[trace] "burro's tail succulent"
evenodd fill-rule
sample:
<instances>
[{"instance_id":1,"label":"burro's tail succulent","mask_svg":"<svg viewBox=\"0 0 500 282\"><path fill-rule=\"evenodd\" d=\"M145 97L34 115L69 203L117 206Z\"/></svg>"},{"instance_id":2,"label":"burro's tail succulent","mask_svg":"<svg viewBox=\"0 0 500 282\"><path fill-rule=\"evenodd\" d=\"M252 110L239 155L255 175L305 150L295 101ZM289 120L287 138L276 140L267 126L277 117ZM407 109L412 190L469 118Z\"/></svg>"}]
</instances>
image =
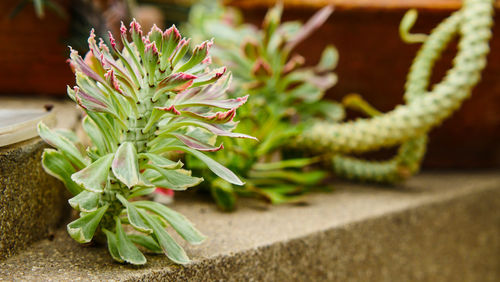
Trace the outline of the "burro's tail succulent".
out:
<instances>
[{"instance_id":1,"label":"burro's tail succulent","mask_svg":"<svg viewBox=\"0 0 500 282\"><path fill-rule=\"evenodd\" d=\"M393 111L365 119L361 119L351 122L335 124L317 123L302 135L298 143L302 146L321 151L334 152L333 167L337 175L358 180L382 182L396 182L416 172L424 154L427 141L426 134L457 110L465 99L469 97L472 89L479 80L481 72L486 65L486 57L489 51L489 42L493 20L493 0L465 0L462 9L453 14L436 27L430 35L422 38L422 34L414 37L425 40L411 67L406 84L404 97L407 104L396 107ZM442 80L429 91L430 78L434 64L448 44L457 35L459 35L458 52L453 62L453 66ZM393 159L384 162L368 161L344 156L344 154L365 152L401 144L398 154ZM403 31L410 28L416 18L412 11L404 19L401 26Z\"/></svg>"},{"instance_id":2,"label":"burro's tail succulent","mask_svg":"<svg viewBox=\"0 0 500 282\"><path fill-rule=\"evenodd\" d=\"M183 163L172 159L171 152L185 152L205 163L214 173L230 183L242 185L242 181L228 169L203 153L221 150L224 146L215 144L215 136L253 138L246 135L232 132L237 123L233 121L237 108L246 102L246 97L230 99L224 96L232 76L223 68L211 70L209 52L213 41L206 41L195 47L188 59L184 59L189 49L190 39L182 38L175 26L163 31L155 27L145 36L135 19L128 30L122 23L120 48L110 32L111 49L101 40L98 44L92 30L89 41L90 52L83 58L75 51L71 50L70 63L75 73L77 86L68 89L68 95L87 113L81 124L93 144L82 153L74 134L50 129L42 123L38 126L39 134L45 141L57 149L45 149L42 162L45 170L62 181L74 197L69 200L70 205L79 212L79 218L68 224L67 229L72 238L81 243L87 243L94 239L105 240L113 260L140 265L147 262L137 245L152 252L164 253L174 262L182 264L190 261L183 248L167 233L166 227L176 231L183 239L192 244L200 244L205 238L184 216L167 207L154 202L134 199L151 193L157 187L165 187L175 190L184 190L200 183L204 179L192 176L189 170L182 169Z\"/></svg>"}]
</instances>

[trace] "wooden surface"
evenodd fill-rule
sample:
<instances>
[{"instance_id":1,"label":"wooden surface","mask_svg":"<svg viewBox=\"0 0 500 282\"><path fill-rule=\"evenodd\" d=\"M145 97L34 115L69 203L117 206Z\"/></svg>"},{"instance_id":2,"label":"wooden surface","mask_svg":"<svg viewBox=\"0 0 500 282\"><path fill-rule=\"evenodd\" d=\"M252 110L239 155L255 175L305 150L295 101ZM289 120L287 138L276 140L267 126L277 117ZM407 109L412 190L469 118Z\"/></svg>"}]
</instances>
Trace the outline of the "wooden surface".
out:
<instances>
[{"instance_id":1,"label":"wooden surface","mask_svg":"<svg viewBox=\"0 0 500 282\"><path fill-rule=\"evenodd\" d=\"M434 10L455 10L461 7L462 0L282 0L281 2L287 7L299 7L320 8L327 5L334 5L336 9L342 10L357 9L381 9L385 10L404 9L408 9L412 8ZM270 7L279 1L272 0L225 0L226 3L236 6L249 8L262 7ZM496 0L496 4L497 8L500 8L500 1Z\"/></svg>"}]
</instances>

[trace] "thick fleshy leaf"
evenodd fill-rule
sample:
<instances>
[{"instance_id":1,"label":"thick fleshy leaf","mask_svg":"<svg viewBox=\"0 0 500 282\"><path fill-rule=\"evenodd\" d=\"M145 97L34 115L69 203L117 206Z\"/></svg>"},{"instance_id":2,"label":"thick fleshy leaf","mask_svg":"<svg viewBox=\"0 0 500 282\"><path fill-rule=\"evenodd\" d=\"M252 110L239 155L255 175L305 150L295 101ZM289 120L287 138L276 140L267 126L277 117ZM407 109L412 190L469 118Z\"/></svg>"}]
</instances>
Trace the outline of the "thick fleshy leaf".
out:
<instances>
[{"instance_id":1,"label":"thick fleshy leaf","mask_svg":"<svg viewBox=\"0 0 500 282\"><path fill-rule=\"evenodd\" d=\"M327 173L324 171L311 171L307 172L299 171L274 170L268 171L256 171L252 170L247 174L252 178L280 179L294 183L306 185L316 185L326 177Z\"/></svg>"},{"instance_id":2,"label":"thick fleshy leaf","mask_svg":"<svg viewBox=\"0 0 500 282\"><path fill-rule=\"evenodd\" d=\"M258 42L254 39L246 39L241 46L241 49L246 57L251 60L255 60L259 55L259 46Z\"/></svg>"},{"instance_id":3,"label":"thick fleshy leaf","mask_svg":"<svg viewBox=\"0 0 500 282\"><path fill-rule=\"evenodd\" d=\"M141 265L145 264L147 260L144 256L140 251L128 237L125 233L122 226L119 218L116 218L116 227L117 249L120 257L126 262L136 265Z\"/></svg>"},{"instance_id":4,"label":"thick fleshy leaf","mask_svg":"<svg viewBox=\"0 0 500 282\"><path fill-rule=\"evenodd\" d=\"M154 23L150 31L147 36L150 42L155 42L156 46L161 50L162 45L162 41L163 33L161 29L156 26Z\"/></svg>"},{"instance_id":5,"label":"thick fleshy leaf","mask_svg":"<svg viewBox=\"0 0 500 282\"><path fill-rule=\"evenodd\" d=\"M178 92L182 91L193 84L193 81L198 77L194 75L181 72L180 72L167 76L166 78L159 82L158 87L160 89L163 91L169 91Z\"/></svg>"},{"instance_id":6,"label":"thick fleshy leaf","mask_svg":"<svg viewBox=\"0 0 500 282\"><path fill-rule=\"evenodd\" d=\"M143 64L148 74L149 82L150 87L154 85L155 81L155 75L158 64L159 56L159 52L158 50L155 42L150 43L145 45L144 58Z\"/></svg>"},{"instance_id":7,"label":"thick fleshy leaf","mask_svg":"<svg viewBox=\"0 0 500 282\"><path fill-rule=\"evenodd\" d=\"M113 259L116 261L123 263L124 261L120 256L118 250L118 244L116 234L115 234L110 231L106 229L102 229L105 234L107 238L107 240L108 250Z\"/></svg>"},{"instance_id":8,"label":"thick fleshy leaf","mask_svg":"<svg viewBox=\"0 0 500 282\"><path fill-rule=\"evenodd\" d=\"M178 45L181 39L181 36L174 24L173 26L166 30L163 34L162 55L160 63L160 69L161 71L165 71L169 62L168 58L170 58L170 57Z\"/></svg>"},{"instance_id":9,"label":"thick fleshy leaf","mask_svg":"<svg viewBox=\"0 0 500 282\"><path fill-rule=\"evenodd\" d=\"M149 234L153 232L153 230L147 225L144 222L140 216L136 208L125 199L122 195L118 194L116 196L117 198L127 210L127 217L130 223L136 230Z\"/></svg>"},{"instance_id":10,"label":"thick fleshy leaf","mask_svg":"<svg viewBox=\"0 0 500 282\"><path fill-rule=\"evenodd\" d=\"M234 108L230 110L225 112L218 112L208 115L203 115L195 112L189 111L181 111L181 115L187 116L210 123L227 123L232 121L236 114L236 109Z\"/></svg>"},{"instance_id":11,"label":"thick fleshy leaf","mask_svg":"<svg viewBox=\"0 0 500 282\"><path fill-rule=\"evenodd\" d=\"M247 96L239 97L234 99L216 100L209 99L203 100L195 100L197 99L187 100L179 103L175 103L175 106L179 109L188 108L186 107L203 106L210 106L225 109L229 109L238 108L242 105L245 104L249 96L250 95L245 95Z\"/></svg>"},{"instance_id":12,"label":"thick fleshy leaf","mask_svg":"<svg viewBox=\"0 0 500 282\"><path fill-rule=\"evenodd\" d=\"M89 116L85 116L82 122L82 126L84 130L90 138L91 139L93 144L97 149L100 154L104 154L105 153L107 148L106 143L106 141L102 133L99 129L97 125L95 123Z\"/></svg>"},{"instance_id":13,"label":"thick fleshy leaf","mask_svg":"<svg viewBox=\"0 0 500 282\"><path fill-rule=\"evenodd\" d=\"M140 182L137 154L136 148L133 143L129 142L123 142L118 148L114 156L112 164L112 170L115 176L123 183L130 188L136 185L142 184L141 180Z\"/></svg>"},{"instance_id":14,"label":"thick fleshy leaf","mask_svg":"<svg viewBox=\"0 0 500 282\"><path fill-rule=\"evenodd\" d=\"M93 192L99 193L103 191L107 184L109 172L113 158L113 154L109 154L102 157L85 168L75 173L71 177L71 179L78 184L82 186L87 190Z\"/></svg>"},{"instance_id":15,"label":"thick fleshy leaf","mask_svg":"<svg viewBox=\"0 0 500 282\"><path fill-rule=\"evenodd\" d=\"M289 159L281 161L266 163L257 163L252 166L252 169L259 170L271 170L289 168L304 168L304 167L318 162L320 160L317 158L301 158L299 159Z\"/></svg>"},{"instance_id":16,"label":"thick fleshy leaf","mask_svg":"<svg viewBox=\"0 0 500 282\"><path fill-rule=\"evenodd\" d=\"M229 71L226 75L222 75L216 82L208 85L204 87L192 88L186 90L181 92L174 97L174 103L175 105L187 103L187 101L216 101L220 100L226 96L226 92L229 87L232 80L232 76Z\"/></svg>"},{"instance_id":17,"label":"thick fleshy leaf","mask_svg":"<svg viewBox=\"0 0 500 282\"><path fill-rule=\"evenodd\" d=\"M244 183L230 170L211 158L200 152L196 150L183 146L170 146L174 150L179 150L191 154L206 164L208 168L218 176L227 181L233 184L238 185L244 185Z\"/></svg>"},{"instance_id":18,"label":"thick fleshy leaf","mask_svg":"<svg viewBox=\"0 0 500 282\"><path fill-rule=\"evenodd\" d=\"M98 207L100 197L98 193L96 193L88 191L82 191L82 192L72 198L68 200L69 203L75 210L85 212L91 212L95 211Z\"/></svg>"},{"instance_id":19,"label":"thick fleshy leaf","mask_svg":"<svg viewBox=\"0 0 500 282\"><path fill-rule=\"evenodd\" d=\"M171 68L175 68L176 64L183 58L189 49L189 47L191 39L190 38L188 39L181 39L176 49L172 55L169 60L171 65Z\"/></svg>"},{"instance_id":20,"label":"thick fleshy leaf","mask_svg":"<svg viewBox=\"0 0 500 282\"><path fill-rule=\"evenodd\" d=\"M83 189L71 179L71 174L75 173L75 169L67 159L61 152L51 149L45 149L42 158L42 164L45 171L49 174L53 176L62 181L71 194L78 195Z\"/></svg>"},{"instance_id":21,"label":"thick fleshy leaf","mask_svg":"<svg viewBox=\"0 0 500 282\"><path fill-rule=\"evenodd\" d=\"M199 45L194 48L192 55L188 61L180 67L175 71L181 72L186 71L192 68L200 63L208 56L208 52L210 48L213 44L213 38L212 40L206 41L205 41Z\"/></svg>"},{"instance_id":22,"label":"thick fleshy leaf","mask_svg":"<svg viewBox=\"0 0 500 282\"><path fill-rule=\"evenodd\" d=\"M337 49L333 46L329 45L323 50L321 58L317 66L316 65L316 70L319 72L323 72L332 71L337 66L339 55Z\"/></svg>"},{"instance_id":23,"label":"thick fleshy leaf","mask_svg":"<svg viewBox=\"0 0 500 282\"><path fill-rule=\"evenodd\" d=\"M230 131L226 128L225 124L211 124L198 121L190 121L185 124L202 127L216 135L220 136L224 136L236 138L244 138L257 140L259 140L255 137L240 133L234 133Z\"/></svg>"},{"instance_id":24,"label":"thick fleshy leaf","mask_svg":"<svg viewBox=\"0 0 500 282\"><path fill-rule=\"evenodd\" d=\"M280 22L283 9L283 5L280 3L269 9L265 16L263 23L262 28L264 32L264 44L267 45L279 25Z\"/></svg>"},{"instance_id":25,"label":"thick fleshy leaf","mask_svg":"<svg viewBox=\"0 0 500 282\"><path fill-rule=\"evenodd\" d=\"M131 192L127 198L128 199L132 199L136 197L152 194L156 189L156 187L140 186L135 186L131 191Z\"/></svg>"},{"instance_id":26,"label":"thick fleshy leaf","mask_svg":"<svg viewBox=\"0 0 500 282\"><path fill-rule=\"evenodd\" d=\"M216 179L218 180L213 181L210 187L211 195L215 199L217 206L221 209L225 211L230 211L234 210L236 202L236 194L231 184L221 179Z\"/></svg>"},{"instance_id":27,"label":"thick fleshy leaf","mask_svg":"<svg viewBox=\"0 0 500 282\"><path fill-rule=\"evenodd\" d=\"M139 209L140 214L144 218L147 223L154 231L154 236L165 254L171 260L176 263L183 264L189 263L190 261L187 255L183 249L166 231L161 224L158 219L153 217L145 212L143 212Z\"/></svg>"},{"instance_id":28,"label":"thick fleshy leaf","mask_svg":"<svg viewBox=\"0 0 500 282\"><path fill-rule=\"evenodd\" d=\"M141 235L137 234L130 234L128 235L127 235L132 242L141 246L142 246L150 251L154 253L163 253L162 249L156 241L150 236Z\"/></svg>"},{"instance_id":29,"label":"thick fleshy leaf","mask_svg":"<svg viewBox=\"0 0 500 282\"><path fill-rule=\"evenodd\" d=\"M94 96L90 95L82 90L75 86L74 91L75 89L75 98L77 102L83 109L95 112L112 113L111 109L107 102L94 97Z\"/></svg>"},{"instance_id":30,"label":"thick fleshy leaf","mask_svg":"<svg viewBox=\"0 0 500 282\"><path fill-rule=\"evenodd\" d=\"M69 140L65 137L51 130L42 122L40 122L37 127L39 136L46 142L50 145L60 150L62 154L67 157L69 161L79 169L83 168L88 164L88 160L86 160L74 144Z\"/></svg>"},{"instance_id":31,"label":"thick fleshy leaf","mask_svg":"<svg viewBox=\"0 0 500 282\"><path fill-rule=\"evenodd\" d=\"M130 30L131 36L135 46L137 49L141 57L144 55L144 43L142 39L143 32L142 31L140 24L134 19L130 24Z\"/></svg>"},{"instance_id":32,"label":"thick fleshy leaf","mask_svg":"<svg viewBox=\"0 0 500 282\"><path fill-rule=\"evenodd\" d=\"M297 202L302 201L302 197L300 195L296 195L298 188L296 185L280 185L267 188L259 188L258 193L262 195L268 199L272 204L280 204Z\"/></svg>"},{"instance_id":33,"label":"thick fleshy leaf","mask_svg":"<svg viewBox=\"0 0 500 282\"><path fill-rule=\"evenodd\" d=\"M199 244L203 242L207 237L201 234L187 218L181 214L171 209L166 206L156 202L146 201L139 201L131 203L139 208L145 209L152 212L157 214L170 224L179 235L191 244Z\"/></svg>"},{"instance_id":34,"label":"thick fleshy leaf","mask_svg":"<svg viewBox=\"0 0 500 282\"><path fill-rule=\"evenodd\" d=\"M145 166L149 169L144 172L144 176L152 183L157 186L167 188L178 191L182 190L186 190L187 188L195 186L202 182L204 178L199 178L190 176L185 170L168 170L158 167L153 164L149 164ZM152 173L150 170L156 171Z\"/></svg>"},{"instance_id":35,"label":"thick fleshy leaf","mask_svg":"<svg viewBox=\"0 0 500 282\"><path fill-rule=\"evenodd\" d=\"M216 82L219 79L224 75L226 71L226 67L222 67L224 68L215 69L209 72L199 76L194 80L192 85L191 85L193 88L198 87Z\"/></svg>"},{"instance_id":36,"label":"thick fleshy leaf","mask_svg":"<svg viewBox=\"0 0 500 282\"><path fill-rule=\"evenodd\" d=\"M272 69L269 63L268 63L262 59L258 59L253 66L251 72L255 77L266 79L270 79L272 75Z\"/></svg>"},{"instance_id":37,"label":"thick fleshy leaf","mask_svg":"<svg viewBox=\"0 0 500 282\"><path fill-rule=\"evenodd\" d=\"M67 225L67 230L70 236L76 241L80 243L86 243L90 242L93 237L96 230L104 214L108 208L108 204L92 212L87 214L72 222Z\"/></svg>"},{"instance_id":38,"label":"thick fleshy leaf","mask_svg":"<svg viewBox=\"0 0 500 282\"><path fill-rule=\"evenodd\" d=\"M211 152L218 151L224 148L222 143L220 146L213 146L205 143L190 136L179 133L171 133L170 135L178 139L187 146L193 149Z\"/></svg>"},{"instance_id":39,"label":"thick fleshy leaf","mask_svg":"<svg viewBox=\"0 0 500 282\"><path fill-rule=\"evenodd\" d=\"M177 169L182 168L183 164L180 160L176 162L170 160L166 158L156 154L146 153L141 153L140 155L139 153L139 158L145 158L152 162L155 165L161 168L168 169Z\"/></svg>"},{"instance_id":40,"label":"thick fleshy leaf","mask_svg":"<svg viewBox=\"0 0 500 282\"><path fill-rule=\"evenodd\" d=\"M100 82L104 82L103 81L102 77L98 74L88 65L85 62L78 54L78 52L70 48L70 51L71 65L76 68L74 69L93 79Z\"/></svg>"}]
</instances>

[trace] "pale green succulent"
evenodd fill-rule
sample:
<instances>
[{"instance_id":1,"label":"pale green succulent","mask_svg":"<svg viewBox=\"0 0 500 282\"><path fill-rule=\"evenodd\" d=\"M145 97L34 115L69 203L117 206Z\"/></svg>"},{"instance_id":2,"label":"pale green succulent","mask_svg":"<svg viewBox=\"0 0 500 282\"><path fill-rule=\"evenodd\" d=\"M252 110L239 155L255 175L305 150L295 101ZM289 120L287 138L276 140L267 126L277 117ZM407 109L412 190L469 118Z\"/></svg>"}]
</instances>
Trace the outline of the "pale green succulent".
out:
<instances>
[{"instance_id":1,"label":"pale green succulent","mask_svg":"<svg viewBox=\"0 0 500 282\"><path fill-rule=\"evenodd\" d=\"M237 108L246 102L247 97L230 99L225 97L225 93L232 76L223 68L211 70L209 52L212 41L206 41L195 47L189 57L190 39L182 38L175 26L163 31L154 26L147 35L143 35L139 24L134 20L130 26L131 43L127 29L122 23L121 32L121 49L110 32L111 50L101 41L97 44L93 30L88 41L90 50L84 60L72 49L70 63L75 72L77 86L68 89L68 94L86 113L81 125L93 144L82 152L73 135L62 134L49 128L42 123L38 127L40 136L48 143L57 149L46 149L43 155L43 166L47 172L63 181L73 196L69 201L70 205L79 212L79 218L67 225L67 229L71 237L81 243L88 243L96 237L106 239L110 254L116 261L142 265L147 261L137 245L153 252L165 253L172 261L182 264L189 262L189 258L181 246L170 236L165 227L169 226L191 244L200 244L205 238L185 217L171 209L158 203L135 199L153 192L156 187L164 187L174 190L185 190L202 182L203 178L192 176L190 171L182 168L184 163L170 157L171 152L184 152L197 158L218 176L235 185L243 185L242 181L232 172L204 153L221 150L223 146L210 143L216 136L254 138L247 135L232 132L238 122L233 121ZM127 232L123 225L129 225L134 232Z\"/></svg>"}]
</instances>

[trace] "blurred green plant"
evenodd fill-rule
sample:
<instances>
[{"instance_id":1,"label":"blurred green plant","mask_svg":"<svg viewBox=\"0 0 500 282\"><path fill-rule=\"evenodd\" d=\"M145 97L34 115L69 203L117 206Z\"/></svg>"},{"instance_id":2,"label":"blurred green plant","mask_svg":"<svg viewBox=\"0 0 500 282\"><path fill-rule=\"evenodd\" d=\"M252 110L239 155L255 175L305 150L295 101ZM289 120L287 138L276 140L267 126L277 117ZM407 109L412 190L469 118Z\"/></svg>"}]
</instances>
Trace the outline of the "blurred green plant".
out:
<instances>
[{"instance_id":1,"label":"blurred green plant","mask_svg":"<svg viewBox=\"0 0 500 282\"><path fill-rule=\"evenodd\" d=\"M277 5L268 12L260 30L253 26L242 24L240 15L237 10L207 5L199 5L192 8L188 30L190 35L197 41L214 36L216 42L212 55L215 63L229 66L234 75L234 83L229 92L236 96L246 93L250 95L249 102L241 109L238 130L257 137L261 143L244 142L240 140L224 141L226 150L217 153L216 159L230 168L245 180L246 186L236 187L220 179L211 179L203 171L203 176L211 180L206 183L219 207L226 211L234 208L237 195L261 197L273 203L281 203L299 201L301 195L315 188L321 187L328 173L317 166L322 157L310 157L305 154L283 150L290 139L299 136L317 119L338 122L344 118L343 107L334 101L322 100L325 91L336 83L337 78L333 71L337 63L338 53L332 45L325 48L317 66L305 67L305 58L293 52L296 46L302 42L326 20L333 10L330 6L319 11L304 25L299 22L291 22L281 23L282 5ZM204 169L194 161L188 159L190 166Z\"/></svg>"},{"instance_id":2,"label":"blurred green plant","mask_svg":"<svg viewBox=\"0 0 500 282\"><path fill-rule=\"evenodd\" d=\"M43 19L45 16L45 6L53 11L60 17L65 19L67 18L67 14L60 4L54 1L50 0L21 0L15 7L11 12L9 16L12 19L23 9L29 4L32 3L36 14L38 18Z\"/></svg>"},{"instance_id":3,"label":"blurred green plant","mask_svg":"<svg viewBox=\"0 0 500 282\"><path fill-rule=\"evenodd\" d=\"M205 3L193 7L187 31L197 40L216 37L216 48L213 61L227 66L235 73L234 95L243 89L248 89L251 98L240 123L242 132L257 132L256 136L263 141L256 149L239 146L217 155L217 159L231 167L248 180L249 185L237 189L242 193L265 190L272 202L280 202L288 191L296 191L301 180L307 181L309 174L316 173L319 177L307 183L314 187L326 172L316 168L304 174L303 168L329 155L331 167L338 177L383 183L397 183L418 172L427 145L427 133L452 114L470 94L472 87L480 80L480 73L486 64L492 21L492 0L465 0L462 8L440 24L429 35L408 33L417 18L416 10L409 11L400 24L400 36L408 43L424 42L411 67L404 96L407 104L396 107L392 112L380 113L358 95L348 95L343 102L344 106L359 111L369 117L340 123L344 117L342 105L320 100L324 93L335 81L329 72L336 66L337 54L332 47L327 47L318 66L303 71L297 68L305 61L302 57L294 55L289 59L290 51L313 30L323 23L331 9L326 7L303 26L295 22L280 24L282 9L279 5L269 10L260 29L242 22L241 13L234 9ZM457 34L461 36L453 66L442 80L429 90L432 68L444 49ZM235 189L222 181L212 182L212 192L220 206L233 207ZM349 155L400 145L397 155L388 161L369 161ZM303 163L287 159L285 153L291 148L302 152L308 150L322 157L303 159ZM296 171L293 176L283 172L290 162ZM276 175L274 169L281 171L278 176L279 181L272 180ZM255 176L262 177L264 181L254 181ZM233 157L239 152L243 157ZM291 183L282 189L285 182Z\"/></svg>"},{"instance_id":4,"label":"blurred green plant","mask_svg":"<svg viewBox=\"0 0 500 282\"><path fill-rule=\"evenodd\" d=\"M69 202L72 207L79 212L79 218L67 225L68 234L79 243L88 243L94 239L106 241L111 255L116 261L140 265L146 263L146 259L136 244L154 253L164 253L175 263L188 263L189 259L182 247L170 236L165 227L169 226L190 244L200 244L205 238L184 216L165 206L151 201L137 201L138 197L150 194L158 187L167 187L173 190L185 190L202 182L203 178L191 176L191 171L183 169L183 164L171 156L177 152L184 152L198 158L214 173L229 183L240 185L244 184L234 173L208 156L204 152L218 151L224 147L206 143L218 136L246 138L254 138L249 136L232 132L236 125L233 120L237 109L246 102L247 97L227 99L225 93L232 76L224 68L211 70L208 55L212 42L206 41L196 46L188 56L190 39L182 38L175 26L163 31L155 26L144 36L139 24L134 20L130 26L131 43L128 39L129 34L123 23L120 30L123 49L119 49L116 41L110 32L111 51L102 39L97 43L93 29L88 40L90 51L83 59L77 51L71 50L70 63L75 73L77 86L68 89L68 96L85 111L86 115L81 123L92 144L83 151L74 133L50 129L42 123L38 125L39 136L56 149L45 149L42 158L43 167L48 173L61 180L73 195ZM131 228L135 232L127 233Z\"/></svg>"}]
</instances>

